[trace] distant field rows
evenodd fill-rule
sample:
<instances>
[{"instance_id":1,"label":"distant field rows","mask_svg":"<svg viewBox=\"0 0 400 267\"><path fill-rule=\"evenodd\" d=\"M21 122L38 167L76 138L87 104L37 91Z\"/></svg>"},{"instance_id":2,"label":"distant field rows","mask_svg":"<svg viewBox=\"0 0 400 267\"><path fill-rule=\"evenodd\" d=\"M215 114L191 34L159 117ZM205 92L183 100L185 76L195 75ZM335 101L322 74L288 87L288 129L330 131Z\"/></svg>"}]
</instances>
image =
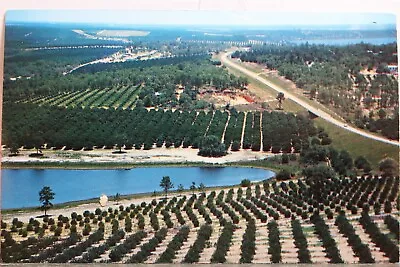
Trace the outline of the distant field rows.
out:
<instances>
[{"instance_id":1,"label":"distant field rows","mask_svg":"<svg viewBox=\"0 0 400 267\"><path fill-rule=\"evenodd\" d=\"M26 100L20 101L22 103L31 103L40 105L44 105L64 107L75 107L104 108L115 108L130 109L134 108L141 85L133 85L133 86L109 88L103 89L91 89L69 92L64 92L49 96L44 96Z\"/></svg>"}]
</instances>

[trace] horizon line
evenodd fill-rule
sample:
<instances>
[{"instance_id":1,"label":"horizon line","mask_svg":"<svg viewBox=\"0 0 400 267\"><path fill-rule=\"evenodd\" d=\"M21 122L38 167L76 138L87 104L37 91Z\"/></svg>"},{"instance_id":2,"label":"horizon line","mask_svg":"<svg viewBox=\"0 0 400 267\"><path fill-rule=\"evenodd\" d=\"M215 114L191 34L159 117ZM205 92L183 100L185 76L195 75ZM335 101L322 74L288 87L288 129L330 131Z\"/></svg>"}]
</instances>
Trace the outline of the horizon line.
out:
<instances>
[{"instance_id":1,"label":"horizon line","mask_svg":"<svg viewBox=\"0 0 400 267\"><path fill-rule=\"evenodd\" d=\"M242 24L244 25L238 24L190 24L168 23L162 23L164 24L156 23L152 24L148 23L144 24L130 23L114 22L116 23L98 22L80 22L58 21L34 21L6 20L5 25L13 23L36 24L77 24L100 25L110 25L133 26L169 26L192 27L251 27L255 27L259 26L266 27L288 27L292 26L303 27L311 26L322 27L333 27L356 26L368 26L375 27L370 23L357 23L335 24ZM378 26L397 26L397 23L383 23Z\"/></svg>"}]
</instances>

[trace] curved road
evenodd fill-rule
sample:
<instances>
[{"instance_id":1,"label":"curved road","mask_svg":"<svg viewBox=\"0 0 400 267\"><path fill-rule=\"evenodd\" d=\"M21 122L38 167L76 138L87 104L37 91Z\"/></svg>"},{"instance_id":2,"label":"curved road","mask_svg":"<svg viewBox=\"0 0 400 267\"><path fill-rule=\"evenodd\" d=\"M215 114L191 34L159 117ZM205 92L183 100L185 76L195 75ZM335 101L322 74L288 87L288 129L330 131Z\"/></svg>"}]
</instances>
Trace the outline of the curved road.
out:
<instances>
[{"instance_id":1,"label":"curved road","mask_svg":"<svg viewBox=\"0 0 400 267\"><path fill-rule=\"evenodd\" d=\"M350 126L332 117L332 116L325 112L308 104L308 103L299 98L295 95L271 82L257 75L258 74L243 67L231 60L230 56L234 51L222 53L221 62L225 65L229 66L235 69L252 78L257 80L262 83L279 92L283 92L285 94L285 98L288 98L300 105L314 114L327 121L346 130L360 135L374 140L397 146L400 146L399 141L395 141L387 139L382 137L376 136L358 129Z\"/></svg>"}]
</instances>

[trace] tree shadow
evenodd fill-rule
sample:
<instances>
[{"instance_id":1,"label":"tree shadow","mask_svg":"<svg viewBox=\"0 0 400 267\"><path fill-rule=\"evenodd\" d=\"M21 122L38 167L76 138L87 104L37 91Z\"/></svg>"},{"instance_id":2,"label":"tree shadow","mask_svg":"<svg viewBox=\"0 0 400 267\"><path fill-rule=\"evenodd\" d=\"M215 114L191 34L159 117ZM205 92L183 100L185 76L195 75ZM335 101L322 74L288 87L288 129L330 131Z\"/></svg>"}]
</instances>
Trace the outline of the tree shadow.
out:
<instances>
[{"instance_id":1,"label":"tree shadow","mask_svg":"<svg viewBox=\"0 0 400 267\"><path fill-rule=\"evenodd\" d=\"M128 152L125 151L113 151L112 154L124 154Z\"/></svg>"},{"instance_id":2,"label":"tree shadow","mask_svg":"<svg viewBox=\"0 0 400 267\"><path fill-rule=\"evenodd\" d=\"M47 217L48 218L53 216L55 215L49 214L45 215L44 214L36 216L36 218L46 218Z\"/></svg>"},{"instance_id":3,"label":"tree shadow","mask_svg":"<svg viewBox=\"0 0 400 267\"><path fill-rule=\"evenodd\" d=\"M43 155L43 153L33 153L29 154L29 157L42 157Z\"/></svg>"}]
</instances>

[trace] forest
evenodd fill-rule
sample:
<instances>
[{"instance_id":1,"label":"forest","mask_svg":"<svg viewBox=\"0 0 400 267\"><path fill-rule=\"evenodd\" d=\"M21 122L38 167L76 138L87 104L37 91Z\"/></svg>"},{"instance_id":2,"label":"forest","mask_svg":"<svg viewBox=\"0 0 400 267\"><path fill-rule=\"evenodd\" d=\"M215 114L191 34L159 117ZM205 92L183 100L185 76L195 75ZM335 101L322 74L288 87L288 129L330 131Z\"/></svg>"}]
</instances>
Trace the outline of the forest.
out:
<instances>
[{"instance_id":1,"label":"forest","mask_svg":"<svg viewBox=\"0 0 400 267\"><path fill-rule=\"evenodd\" d=\"M73 66L88 62L110 55L120 50L122 47L104 47L74 48L37 50L29 50L23 49L17 50L5 56L5 69L4 78L6 81L19 76L25 77L46 78L53 77L73 68Z\"/></svg>"},{"instance_id":2,"label":"forest","mask_svg":"<svg viewBox=\"0 0 400 267\"><path fill-rule=\"evenodd\" d=\"M397 65L397 44L378 45L362 44L342 46L312 45L307 43L300 45L289 45L281 46L275 45L253 46L251 50L247 52L236 51L231 57L239 58L243 61L256 62L264 65L269 69L278 71L280 75L294 82L310 99L314 99L332 108L338 113L361 128L365 128L374 131L379 131L388 138L398 139L398 132L393 132L388 129L398 129L398 90L398 82L387 66L391 64ZM387 114L377 122L378 116L375 116L381 108Z\"/></svg>"},{"instance_id":3,"label":"forest","mask_svg":"<svg viewBox=\"0 0 400 267\"><path fill-rule=\"evenodd\" d=\"M175 107L179 105L184 106L188 109L195 106L197 102L196 98L198 89L203 86L211 86L220 90L227 88L244 88L248 82L246 78L242 77L237 77L229 73L224 69L214 65L207 57L192 57L166 60L165 64L148 66L147 63L131 68L118 69L113 71L102 71L94 73L76 74L55 77L51 79L43 78L22 79L15 81L4 81L4 101L31 101L38 98L54 99L67 93L72 94L82 92L86 90L92 91L97 90L101 93L105 93L116 88L128 87L142 85L139 92L136 93L141 103L139 106L143 105L147 107L153 106L166 107ZM178 85L183 86L184 91L178 100L175 94ZM176 63L171 65L172 62Z\"/></svg>"}]
</instances>

